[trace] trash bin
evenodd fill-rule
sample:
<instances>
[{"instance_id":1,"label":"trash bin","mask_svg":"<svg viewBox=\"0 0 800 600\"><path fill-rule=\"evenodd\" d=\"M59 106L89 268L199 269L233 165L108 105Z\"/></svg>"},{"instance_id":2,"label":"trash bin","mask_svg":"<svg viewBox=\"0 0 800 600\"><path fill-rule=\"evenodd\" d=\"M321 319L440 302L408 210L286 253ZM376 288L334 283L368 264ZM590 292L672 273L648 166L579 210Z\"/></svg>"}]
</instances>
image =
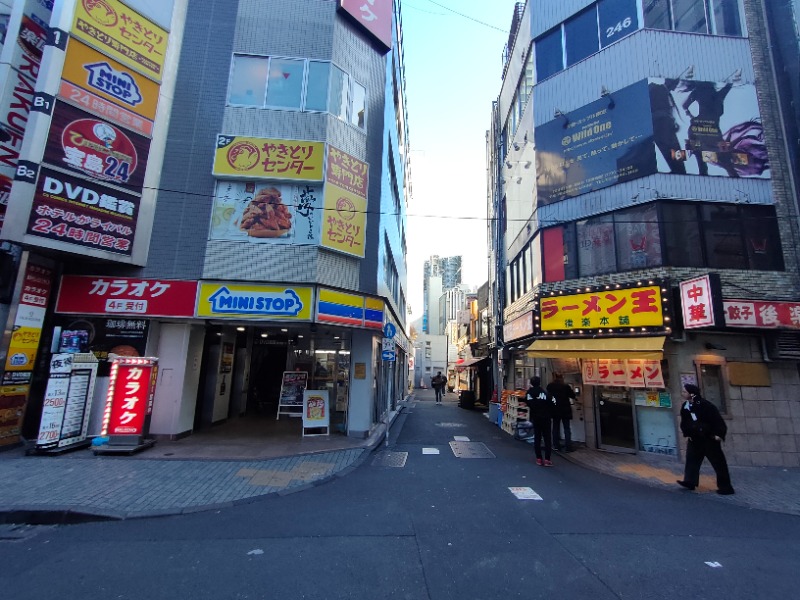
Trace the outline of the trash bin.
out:
<instances>
[{"instance_id":1,"label":"trash bin","mask_svg":"<svg viewBox=\"0 0 800 600\"><path fill-rule=\"evenodd\" d=\"M459 403L459 407L466 409L474 409L475 403L475 395L474 391L470 390L461 390L460 395Z\"/></svg>"}]
</instances>

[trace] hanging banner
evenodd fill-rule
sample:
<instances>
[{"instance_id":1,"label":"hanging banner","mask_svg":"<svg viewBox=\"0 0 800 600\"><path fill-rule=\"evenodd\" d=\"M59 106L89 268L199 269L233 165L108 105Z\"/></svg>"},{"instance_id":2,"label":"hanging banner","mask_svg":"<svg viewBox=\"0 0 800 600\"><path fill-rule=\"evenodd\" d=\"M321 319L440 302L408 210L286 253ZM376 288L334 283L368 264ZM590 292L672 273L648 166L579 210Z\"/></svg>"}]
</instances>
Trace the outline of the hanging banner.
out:
<instances>
[{"instance_id":1,"label":"hanging banner","mask_svg":"<svg viewBox=\"0 0 800 600\"><path fill-rule=\"evenodd\" d=\"M322 187L307 184L264 184L253 182L229 181L218 181L208 239L280 245L319 245L322 216Z\"/></svg>"},{"instance_id":2,"label":"hanging banner","mask_svg":"<svg viewBox=\"0 0 800 600\"><path fill-rule=\"evenodd\" d=\"M79 39L99 49L105 54L157 81L161 81L169 34L165 30L117 0L82 0L78 2L71 34Z\"/></svg>"},{"instance_id":3,"label":"hanging banner","mask_svg":"<svg viewBox=\"0 0 800 600\"><path fill-rule=\"evenodd\" d=\"M661 363L657 360L626 359L622 360L610 359L582 359L581 371L583 383L591 385L616 386L635 388L664 389L665 385Z\"/></svg>"},{"instance_id":4,"label":"hanging banner","mask_svg":"<svg viewBox=\"0 0 800 600\"><path fill-rule=\"evenodd\" d=\"M323 165L326 145L322 142L245 137L218 134L212 173L220 178L256 178L268 180L290 180L318 182L323 181Z\"/></svg>"}]
</instances>

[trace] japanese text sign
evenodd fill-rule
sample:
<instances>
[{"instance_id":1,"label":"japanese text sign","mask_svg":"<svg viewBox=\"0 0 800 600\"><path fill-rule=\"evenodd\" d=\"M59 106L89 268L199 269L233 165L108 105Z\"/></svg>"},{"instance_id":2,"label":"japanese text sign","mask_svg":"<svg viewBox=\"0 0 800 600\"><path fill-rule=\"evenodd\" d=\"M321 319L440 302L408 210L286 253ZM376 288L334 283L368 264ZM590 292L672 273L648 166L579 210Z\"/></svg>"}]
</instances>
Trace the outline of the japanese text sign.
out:
<instances>
[{"instance_id":1,"label":"japanese text sign","mask_svg":"<svg viewBox=\"0 0 800 600\"><path fill-rule=\"evenodd\" d=\"M33 205L26 234L43 237L86 248L91 248L131 256L139 208L139 198L98 184L94 182L73 177L42 167L36 189Z\"/></svg>"},{"instance_id":2,"label":"japanese text sign","mask_svg":"<svg viewBox=\"0 0 800 600\"><path fill-rule=\"evenodd\" d=\"M218 134L212 174L222 177L269 179L277 180L322 181L325 147L323 142L288 140L231 136Z\"/></svg>"},{"instance_id":3,"label":"japanese text sign","mask_svg":"<svg viewBox=\"0 0 800 600\"><path fill-rule=\"evenodd\" d=\"M339 0L340 9L349 14L378 41L388 50L392 48L392 8L393 0Z\"/></svg>"},{"instance_id":4,"label":"japanese text sign","mask_svg":"<svg viewBox=\"0 0 800 600\"><path fill-rule=\"evenodd\" d=\"M367 200L331 183L326 182L324 190L324 218L322 223L321 246L351 255L363 258L364 252Z\"/></svg>"},{"instance_id":5,"label":"japanese text sign","mask_svg":"<svg viewBox=\"0 0 800 600\"><path fill-rule=\"evenodd\" d=\"M664 389L664 384L663 374L660 361L656 360L624 359L583 359L582 364L582 376L584 384L606 386L615 386L633 388L653 388Z\"/></svg>"},{"instance_id":6,"label":"japanese text sign","mask_svg":"<svg viewBox=\"0 0 800 600\"><path fill-rule=\"evenodd\" d=\"M135 278L81 276L65 275L62 279L55 311L62 314L137 315L152 317L193 317L197 293L197 283L193 281L135 279Z\"/></svg>"},{"instance_id":7,"label":"japanese text sign","mask_svg":"<svg viewBox=\"0 0 800 600\"><path fill-rule=\"evenodd\" d=\"M117 0L80 0L77 6L72 30L72 34L79 39L100 49L105 54L157 81L161 81L169 34L163 29Z\"/></svg>"},{"instance_id":8,"label":"japanese text sign","mask_svg":"<svg viewBox=\"0 0 800 600\"><path fill-rule=\"evenodd\" d=\"M542 331L569 331L620 328L649 327L663 327L665 323L661 287L657 285L624 289L614 289L582 294L546 297L540 299L540 326Z\"/></svg>"},{"instance_id":9,"label":"japanese text sign","mask_svg":"<svg viewBox=\"0 0 800 600\"><path fill-rule=\"evenodd\" d=\"M76 40L71 40L68 46L59 94L63 98L80 105L98 116L109 119L136 132L148 135L152 132L152 122L155 118L159 94L159 85Z\"/></svg>"},{"instance_id":10,"label":"japanese text sign","mask_svg":"<svg viewBox=\"0 0 800 600\"><path fill-rule=\"evenodd\" d=\"M680 282L680 291L684 328L688 329L702 327L713 327L715 323L715 313L713 309L713 295L711 277L708 275Z\"/></svg>"},{"instance_id":11,"label":"japanese text sign","mask_svg":"<svg viewBox=\"0 0 800 600\"><path fill-rule=\"evenodd\" d=\"M725 300L724 304L725 325L729 327L742 327L775 329L779 328L792 329L800 329L800 303L788 302Z\"/></svg>"},{"instance_id":12,"label":"japanese text sign","mask_svg":"<svg viewBox=\"0 0 800 600\"><path fill-rule=\"evenodd\" d=\"M60 101L56 103L43 160L51 165L67 169L82 176L105 181L141 193L144 182L144 176L150 144L150 139L133 133L129 133L74 107Z\"/></svg>"},{"instance_id":13,"label":"japanese text sign","mask_svg":"<svg viewBox=\"0 0 800 600\"><path fill-rule=\"evenodd\" d=\"M533 312L529 312L524 315L515 319L503 326L503 339L507 342L531 336L534 332L534 325Z\"/></svg>"},{"instance_id":14,"label":"japanese text sign","mask_svg":"<svg viewBox=\"0 0 800 600\"><path fill-rule=\"evenodd\" d=\"M326 181L346 190L351 193L363 198L367 198L368 172L368 164L355 158L348 154L332 146L329 146L327 159L326 176Z\"/></svg>"},{"instance_id":15,"label":"japanese text sign","mask_svg":"<svg viewBox=\"0 0 800 600\"><path fill-rule=\"evenodd\" d=\"M312 316L314 290L310 287L269 286L254 284L201 283L199 289L196 316L203 317L274 320L310 320Z\"/></svg>"},{"instance_id":16,"label":"japanese text sign","mask_svg":"<svg viewBox=\"0 0 800 600\"><path fill-rule=\"evenodd\" d=\"M103 427L103 435L126 435L139 436L148 433L144 430L145 418L152 412L152 400L157 372L156 359L150 358L116 358L112 361Z\"/></svg>"}]
</instances>

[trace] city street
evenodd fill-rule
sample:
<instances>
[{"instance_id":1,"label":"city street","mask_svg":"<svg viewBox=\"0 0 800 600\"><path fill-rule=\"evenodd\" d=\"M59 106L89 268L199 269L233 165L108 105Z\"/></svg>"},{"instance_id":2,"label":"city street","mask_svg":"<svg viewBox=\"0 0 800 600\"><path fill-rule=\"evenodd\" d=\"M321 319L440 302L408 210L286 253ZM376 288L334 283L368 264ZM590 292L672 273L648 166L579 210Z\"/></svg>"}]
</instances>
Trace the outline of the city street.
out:
<instances>
[{"instance_id":1,"label":"city street","mask_svg":"<svg viewBox=\"0 0 800 600\"><path fill-rule=\"evenodd\" d=\"M800 553L800 517L745 508L716 497L648 486L600 474L554 456L554 468L536 467L531 445L515 440L490 423L482 413L457 408L454 394L447 394L443 407L434 405L431 391L420 391L392 427L389 446L380 446L355 471L322 484L285 495L274 494L247 504L187 515L63 526L4 527L14 535L0 535L1 586L3 597L18 600L48 598L278 598L494 599L517 598L705 598L714 599L791 598L800 586L797 558Z\"/></svg>"}]
</instances>

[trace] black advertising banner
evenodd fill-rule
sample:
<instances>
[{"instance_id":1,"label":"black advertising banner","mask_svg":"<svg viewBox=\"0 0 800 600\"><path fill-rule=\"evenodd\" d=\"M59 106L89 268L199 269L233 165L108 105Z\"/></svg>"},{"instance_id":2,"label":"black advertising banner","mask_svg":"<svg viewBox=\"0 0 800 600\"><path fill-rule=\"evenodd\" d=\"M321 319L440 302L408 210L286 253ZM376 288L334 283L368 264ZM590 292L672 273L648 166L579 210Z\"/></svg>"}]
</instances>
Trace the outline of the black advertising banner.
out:
<instances>
[{"instance_id":1,"label":"black advertising banner","mask_svg":"<svg viewBox=\"0 0 800 600\"><path fill-rule=\"evenodd\" d=\"M83 176L101 180L141 193L150 145L150 140L143 136L123 130L68 104L58 101L52 118L44 159L47 163L74 171Z\"/></svg>"},{"instance_id":2,"label":"black advertising banner","mask_svg":"<svg viewBox=\"0 0 800 600\"><path fill-rule=\"evenodd\" d=\"M544 205L656 173L729 177L770 178L770 170L755 89L751 84L718 83L702 81L655 78L638 82L536 128L538 205Z\"/></svg>"},{"instance_id":3,"label":"black advertising banner","mask_svg":"<svg viewBox=\"0 0 800 600\"><path fill-rule=\"evenodd\" d=\"M536 128L535 132L538 203L541 206L654 173L656 169L656 158L653 149L653 129L646 81L641 81L613 93L613 97L605 97Z\"/></svg>"},{"instance_id":4,"label":"black advertising banner","mask_svg":"<svg viewBox=\"0 0 800 600\"><path fill-rule=\"evenodd\" d=\"M129 256L131 255L139 208L139 198L94 182L42 168L37 185L28 226L26 233L86 248L92 248Z\"/></svg>"}]
</instances>

